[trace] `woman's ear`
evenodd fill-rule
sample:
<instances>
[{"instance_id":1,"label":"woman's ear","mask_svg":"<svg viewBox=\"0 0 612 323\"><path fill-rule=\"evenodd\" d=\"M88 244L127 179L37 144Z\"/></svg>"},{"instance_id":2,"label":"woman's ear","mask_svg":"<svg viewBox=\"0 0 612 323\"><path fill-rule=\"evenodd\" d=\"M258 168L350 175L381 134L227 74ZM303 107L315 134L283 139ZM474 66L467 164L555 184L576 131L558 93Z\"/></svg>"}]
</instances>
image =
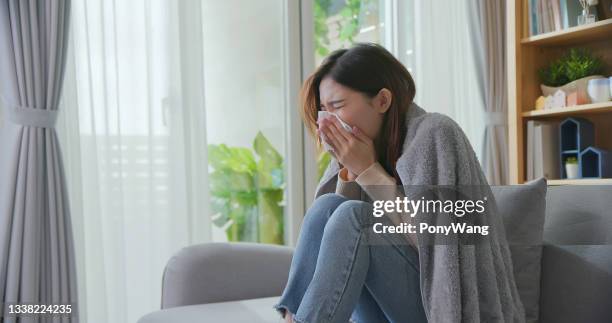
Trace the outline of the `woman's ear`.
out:
<instances>
[{"instance_id":1,"label":"woman's ear","mask_svg":"<svg viewBox=\"0 0 612 323\"><path fill-rule=\"evenodd\" d=\"M373 101L374 106L376 110L380 113L384 113L390 108L392 100L392 92L385 88L382 88L374 98Z\"/></svg>"}]
</instances>

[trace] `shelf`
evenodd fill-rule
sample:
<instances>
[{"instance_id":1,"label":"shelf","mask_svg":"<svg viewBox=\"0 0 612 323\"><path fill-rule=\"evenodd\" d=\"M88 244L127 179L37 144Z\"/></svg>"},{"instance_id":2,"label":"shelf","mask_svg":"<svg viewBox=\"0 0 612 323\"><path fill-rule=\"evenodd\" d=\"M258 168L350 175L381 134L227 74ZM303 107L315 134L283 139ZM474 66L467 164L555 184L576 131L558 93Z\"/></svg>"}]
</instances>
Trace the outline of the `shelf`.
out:
<instances>
[{"instance_id":1,"label":"shelf","mask_svg":"<svg viewBox=\"0 0 612 323\"><path fill-rule=\"evenodd\" d=\"M593 123L595 130L595 145L604 149L612 150L612 102L599 103L543 110L534 110L536 100L541 94L540 81L537 71L567 53L569 49L576 47L588 49L593 55L601 58L605 66L602 74L609 77L612 72L612 18L604 19L597 22L533 36L529 36L530 2L526 0L506 0L506 59L508 106L508 156L509 184L523 183L527 174L527 120L558 122L568 117L583 118ZM559 179L549 180L549 185L612 185L612 179L594 179L565 180ZM552 148L548 145L555 143L545 143L542 148Z\"/></svg>"},{"instance_id":2,"label":"shelf","mask_svg":"<svg viewBox=\"0 0 612 323\"><path fill-rule=\"evenodd\" d=\"M612 34L612 18L585 25L573 27L563 30L551 32L524 38L521 40L521 44L537 46L541 45L546 46L553 46L560 45L564 46L573 45L589 41L610 39Z\"/></svg>"},{"instance_id":3,"label":"shelf","mask_svg":"<svg viewBox=\"0 0 612 323\"><path fill-rule=\"evenodd\" d=\"M612 185L612 178L585 178L583 179L548 179L546 183L550 186L563 185Z\"/></svg>"},{"instance_id":4,"label":"shelf","mask_svg":"<svg viewBox=\"0 0 612 323\"><path fill-rule=\"evenodd\" d=\"M548 109L544 110L533 110L521 113L524 118L535 118L556 117L570 115L585 114L608 113L612 113L612 100L607 102L597 103L582 105L568 107Z\"/></svg>"}]
</instances>

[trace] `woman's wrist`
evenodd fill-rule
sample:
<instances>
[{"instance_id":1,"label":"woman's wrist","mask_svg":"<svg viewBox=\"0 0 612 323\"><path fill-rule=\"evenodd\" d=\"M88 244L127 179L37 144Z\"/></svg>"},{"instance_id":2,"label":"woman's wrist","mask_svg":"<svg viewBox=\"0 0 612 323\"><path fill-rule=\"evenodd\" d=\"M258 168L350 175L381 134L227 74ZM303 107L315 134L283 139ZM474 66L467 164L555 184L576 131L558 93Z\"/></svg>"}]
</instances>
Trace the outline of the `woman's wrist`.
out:
<instances>
[{"instance_id":1,"label":"woman's wrist","mask_svg":"<svg viewBox=\"0 0 612 323\"><path fill-rule=\"evenodd\" d=\"M363 169L358 173L354 173L351 171L345 166L341 164L340 163L341 168L340 173L342 179L346 181L354 181L363 173L367 170L372 168L377 162L375 161Z\"/></svg>"},{"instance_id":2,"label":"woman's wrist","mask_svg":"<svg viewBox=\"0 0 612 323\"><path fill-rule=\"evenodd\" d=\"M395 179L385 170L379 162L375 162L358 175L355 180L358 184L362 185L395 185L396 183Z\"/></svg>"},{"instance_id":3,"label":"woman's wrist","mask_svg":"<svg viewBox=\"0 0 612 323\"><path fill-rule=\"evenodd\" d=\"M355 180L358 176L358 175L351 172L348 168L344 167L340 169L340 177L345 181L355 181Z\"/></svg>"},{"instance_id":4,"label":"woman's wrist","mask_svg":"<svg viewBox=\"0 0 612 323\"><path fill-rule=\"evenodd\" d=\"M346 182L353 181L357 177L352 177L348 174L350 173L347 167L342 166L339 172L339 177L342 181Z\"/></svg>"},{"instance_id":5,"label":"woman's wrist","mask_svg":"<svg viewBox=\"0 0 612 323\"><path fill-rule=\"evenodd\" d=\"M349 181L354 181L357 177L359 175L354 174L349 170L347 168L347 173L346 175L348 176L346 176Z\"/></svg>"},{"instance_id":6,"label":"woman's wrist","mask_svg":"<svg viewBox=\"0 0 612 323\"><path fill-rule=\"evenodd\" d=\"M355 179L365 172L367 170L373 167L373 165L377 163L377 161L374 161L365 167L360 171L356 173L353 173Z\"/></svg>"}]
</instances>

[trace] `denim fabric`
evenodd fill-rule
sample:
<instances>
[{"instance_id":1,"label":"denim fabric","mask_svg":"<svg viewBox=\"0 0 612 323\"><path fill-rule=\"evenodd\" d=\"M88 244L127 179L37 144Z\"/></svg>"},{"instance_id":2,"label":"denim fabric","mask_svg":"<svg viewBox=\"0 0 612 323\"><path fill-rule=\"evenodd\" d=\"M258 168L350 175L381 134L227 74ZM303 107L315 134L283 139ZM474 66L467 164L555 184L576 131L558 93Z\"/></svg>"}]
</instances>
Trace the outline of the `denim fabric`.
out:
<instances>
[{"instance_id":1,"label":"denim fabric","mask_svg":"<svg viewBox=\"0 0 612 323\"><path fill-rule=\"evenodd\" d=\"M284 317L286 309L294 314L294 323L305 323L350 322L384 322L419 323L427 321L421 300L418 255L412 246L393 240L402 238L391 234L375 234L370 230L373 220L371 203L357 200L350 200L338 194L328 193L316 199L305 215L300 234L293 257L287 284L279 302L273 307ZM373 243L374 239L385 239L385 243Z\"/></svg>"}]
</instances>

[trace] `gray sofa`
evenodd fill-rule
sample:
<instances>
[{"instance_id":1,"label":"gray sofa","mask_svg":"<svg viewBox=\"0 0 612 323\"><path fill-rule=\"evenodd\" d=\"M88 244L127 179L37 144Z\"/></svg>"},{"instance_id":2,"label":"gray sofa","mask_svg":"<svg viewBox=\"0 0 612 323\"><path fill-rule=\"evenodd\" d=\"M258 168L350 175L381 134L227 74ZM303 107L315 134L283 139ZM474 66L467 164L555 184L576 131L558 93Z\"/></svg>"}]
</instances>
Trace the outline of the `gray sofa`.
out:
<instances>
[{"instance_id":1,"label":"gray sofa","mask_svg":"<svg viewBox=\"0 0 612 323\"><path fill-rule=\"evenodd\" d=\"M555 186L547 189L541 265L539 305L540 322L545 323L583 322L596 323L612 322L612 186ZM162 285L161 310L148 314L140 319L138 323L179 322L283 322L273 308L286 283L293 250L288 247L243 243L209 243L184 248L170 260L165 270ZM519 204L525 201L512 201Z\"/></svg>"}]
</instances>

